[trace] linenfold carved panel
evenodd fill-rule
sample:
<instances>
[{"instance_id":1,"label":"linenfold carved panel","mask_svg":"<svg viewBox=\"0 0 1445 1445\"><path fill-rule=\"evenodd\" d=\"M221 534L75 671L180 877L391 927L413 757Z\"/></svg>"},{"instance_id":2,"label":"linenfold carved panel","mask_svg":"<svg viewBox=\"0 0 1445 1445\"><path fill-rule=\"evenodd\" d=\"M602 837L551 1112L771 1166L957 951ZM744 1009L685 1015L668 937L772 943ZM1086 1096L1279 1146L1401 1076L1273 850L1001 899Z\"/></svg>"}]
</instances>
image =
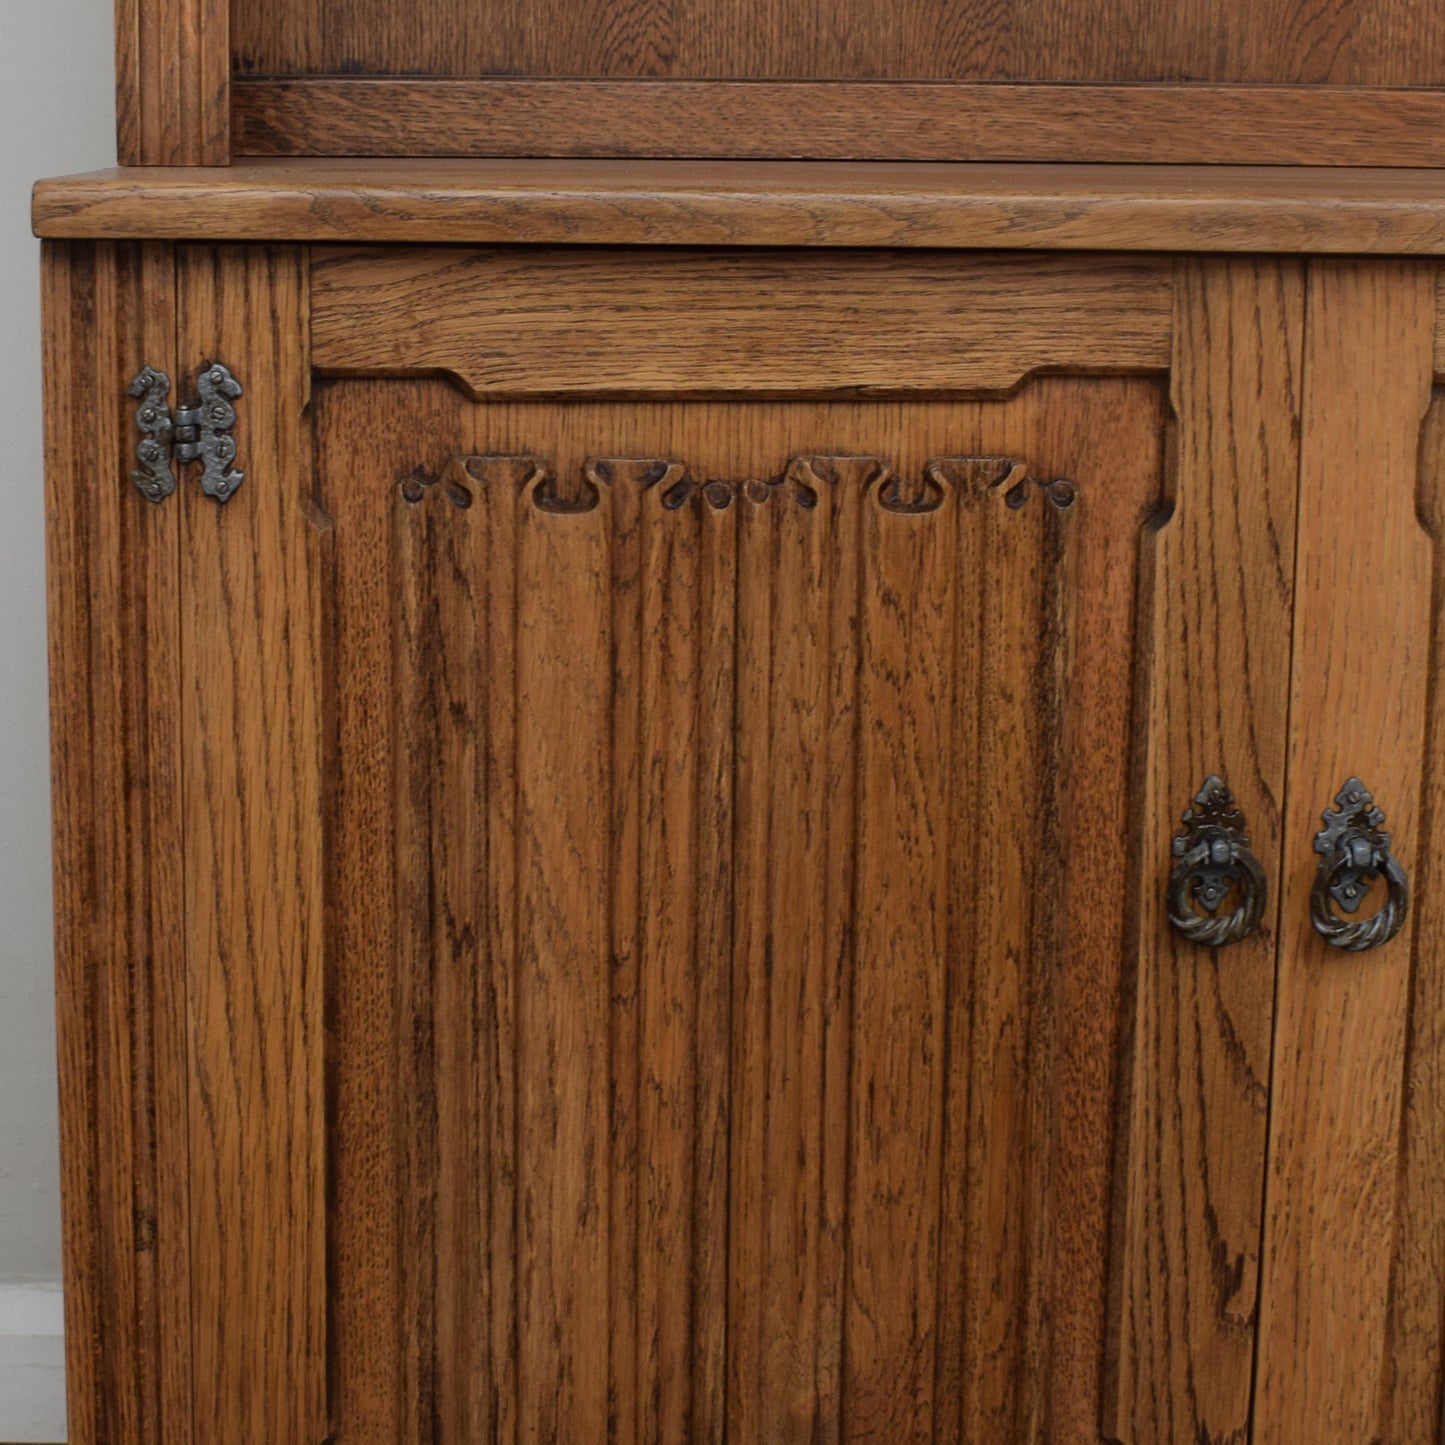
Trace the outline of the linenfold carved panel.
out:
<instances>
[{"instance_id":1,"label":"linenfold carved panel","mask_svg":"<svg viewBox=\"0 0 1445 1445\"><path fill-rule=\"evenodd\" d=\"M899 1440L966 1407L957 1361L1007 1395L1037 1242L1017 1228L1024 1199L1041 1209L1046 1141L1031 1122L1026 1064L1047 1022L1034 1004L1057 957L1048 910L1026 904L1061 888L1056 771L1073 605L1074 487L1004 455L937 457L907 477L876 455L794 455L774 475L715 479L670 458L592 458L567 477L536 455L466 455L402 477L393 521L398 717L406 755L394 787L402 923L406 1212L427 1228L426 1257L464 1258L468 1291L500 1300L492 1337L459 1329L453 1278L427 1274L412 1323L463 1381L493 1379L496 1410L510 1410L521 1370L520 1439L605 1439L618 1409L616 1438L717 1439L727 1376L735 1380L730 1430L743 1440L772 1439L776 1420L848 1413L851 1433ZM978 1151L1010 1161L1008 1190L965 1180ZM461 1139L439 1133L430 1109L450 1117ZM1013 1101L984 1115L970 1094Z\"/></svg>"},{"instance_id":2,"label":"linenfold carved panel","mask_svg":"<svg viewBox=\"0 0 1445 1445\"><path fill-rule=\"evenodd\" d=\"M1051 379L1001 402L473 405L442 381L340 381L317 389L318 484L335 545L331 871L338 931L329 966L330 1328L336 1437L372 1441L834 1439L1017 1441L1046 1418L1067 1445L1098 1441L1129 853L1120 800L1127 793L1140 534L1162 488L1162 389L1155 379Z\"/></svg>"}]
</instances>

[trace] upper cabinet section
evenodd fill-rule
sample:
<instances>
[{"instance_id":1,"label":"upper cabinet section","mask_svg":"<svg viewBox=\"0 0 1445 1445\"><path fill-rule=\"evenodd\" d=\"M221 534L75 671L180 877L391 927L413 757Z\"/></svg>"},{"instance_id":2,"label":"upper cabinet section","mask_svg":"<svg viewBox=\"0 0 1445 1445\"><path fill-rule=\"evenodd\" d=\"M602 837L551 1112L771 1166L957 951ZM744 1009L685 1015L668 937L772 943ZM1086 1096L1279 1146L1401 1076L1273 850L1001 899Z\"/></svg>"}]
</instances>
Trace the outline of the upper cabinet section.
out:
<instances>
[{"instance_id":1,"label":"upper cabinet section","mask_svg":"<svg viewBox=\"0 0 1445 1445\"><path fill-rule=\"evenodd\" d=\"M124 164L222 164L243 157L583 157L1445 166L1445 9L1416 0L918 0L905 4L828 0L784 6L777 0L118 0L119 150Z\"/></svg>"}]
</instances>

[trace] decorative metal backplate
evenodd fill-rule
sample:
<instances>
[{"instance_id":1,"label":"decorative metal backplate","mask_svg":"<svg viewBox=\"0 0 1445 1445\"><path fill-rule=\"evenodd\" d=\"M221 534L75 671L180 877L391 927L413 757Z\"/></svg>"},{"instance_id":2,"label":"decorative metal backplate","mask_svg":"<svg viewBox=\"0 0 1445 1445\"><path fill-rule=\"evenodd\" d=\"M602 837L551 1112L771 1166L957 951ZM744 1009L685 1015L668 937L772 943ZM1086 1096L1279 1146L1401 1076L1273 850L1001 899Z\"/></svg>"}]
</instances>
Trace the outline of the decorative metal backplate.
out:
<instances>
[{"instance_id":1,"label":"decorative metal backplate","mask_svg":"<svg viewBox=\"0 0 1445 1445\"><path fill-rule=\"evenodd\" d=\"M146 365L128 387L129 395L141 399L134 419L144 438L136 446L136 454L142 468L132 472L132 481L149 501L159 503L175 491L176 479L171 463L173 423L169 405L170 379L168 374Z\"/></svg>"},{"instance_id":2,"label":"decorative metal backplate","mask_svg":"<svg viewBox=\"0 0 1445 1445\"><path fill-rule=\"evenodd\" d=\"M1400 931L1408 911L1409 893L1407 874L1390 852L1391 836L1381 828L1386 818L1359 778L1350 777L1335 798L1336 808L1322 813L1323 829L1314 837L1314 850L1322 856L1311 897L1311 916L1314 927L1330 946L1350 951L1364 951L1386 943ZM1343 919L1334 911L1334 904L1346 914L1356 914L1377 879L1383 876L1387 885L1387 898L1379 912L1364 920Z\"/></svg>"},{"instance_id":3,"label":"decorative metal backplate","mask_svg":"<svg viewBox=\"0 0 1445 1445\"><path fill-rule=\"evenodd\" d=\"M1260 923L1267 896L1267 882L1262 868L1250 849L1244 816L1235 803L1234 796L1218 775L1209 776L1182 817L1184 832L1173 839L1171 852L1178 861L1171 873L1166 893L1170 924L1187 940L1215 947L1236 942L1248 936ZM1242 895L1236 908L1222 918L1216 915L1237 884Z\"/></svg>"}]
</instances>

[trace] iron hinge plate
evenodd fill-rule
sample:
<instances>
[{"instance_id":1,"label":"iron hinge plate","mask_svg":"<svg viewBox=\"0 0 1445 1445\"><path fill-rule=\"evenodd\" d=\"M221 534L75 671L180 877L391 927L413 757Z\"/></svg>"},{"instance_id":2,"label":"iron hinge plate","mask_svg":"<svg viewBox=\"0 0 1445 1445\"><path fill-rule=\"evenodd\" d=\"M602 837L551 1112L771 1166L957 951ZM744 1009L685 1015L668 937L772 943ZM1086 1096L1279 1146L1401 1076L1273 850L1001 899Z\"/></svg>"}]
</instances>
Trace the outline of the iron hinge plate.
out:
<instances>
[{"instance_id":1,"label":"iron hinge plate","mask_svg":"<svg viewBox=\"0 0 1445 1445\"><path fill-rule=\"evenodd\" d=\"M167 372L146 365L130 384L128 393L139 400L135 421L143 436L135 451L141 467L131 473L133 482L147 499L158 504L174 492L177 484L174 463L202 462L201 490L220 504L229 501L244 480L244 473L233 468L237 447L231 432L237 417L234 402L243 395L243 388L225 365L213 361L201 369L195 382L199 401L171 410L169 403L171 383Z\"/></svg>"}]
</instances>

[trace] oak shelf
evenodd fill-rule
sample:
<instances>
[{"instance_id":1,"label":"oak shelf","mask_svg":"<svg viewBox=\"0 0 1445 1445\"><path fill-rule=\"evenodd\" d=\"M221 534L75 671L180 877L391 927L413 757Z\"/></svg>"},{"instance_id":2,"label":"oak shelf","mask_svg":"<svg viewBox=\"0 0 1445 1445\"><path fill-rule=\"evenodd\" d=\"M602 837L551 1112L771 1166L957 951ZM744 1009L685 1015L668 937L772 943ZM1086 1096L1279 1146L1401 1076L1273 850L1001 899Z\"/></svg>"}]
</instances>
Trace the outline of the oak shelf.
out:
<instances>
[{"instance_id":1,"label":"oak shelf","mask_svg":"<svg viewBox=\"0 0 1445 1445\"><path fill-rule=\"evenodd\" d=\"M533 243L1133 250L1396 255L1445 255L1445 170L1403 168L857 162L369 159L261 160L217 168L133 167L43 181L35 189L33 218L36 235L53 239L164 239L214 241Z\"/></svg>"}]
</instances>

